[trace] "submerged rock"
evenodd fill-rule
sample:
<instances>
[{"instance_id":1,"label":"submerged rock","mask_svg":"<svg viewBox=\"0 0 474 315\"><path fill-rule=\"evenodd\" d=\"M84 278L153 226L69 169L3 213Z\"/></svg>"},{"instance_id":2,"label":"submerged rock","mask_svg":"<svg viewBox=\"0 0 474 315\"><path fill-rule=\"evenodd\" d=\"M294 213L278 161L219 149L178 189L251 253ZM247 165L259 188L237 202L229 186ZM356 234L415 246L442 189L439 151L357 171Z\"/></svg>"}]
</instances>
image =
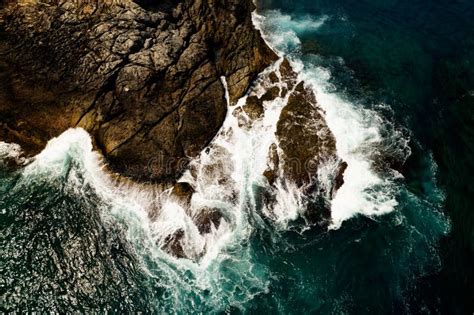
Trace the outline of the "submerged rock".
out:
<instances>
[{"instance_id":1,"label":"submerged rock","mask_svg":"<svg viewBox=\"0 0 474 315\"><path fill-rule=\"evenodd\" d=\"M280 92L280 88L277 86L272 86L272 87L268 89L265 93L260 99L260 101L264 102L265 101L271 101L279 97Z\"/></svg>"},{"instance_id":2,"label":"submerged rock","mask_svg":"<svg viewBox=\"0 0 474 315\"><path fill-rule=\"evenodd\" d=\"M273 71L269 74L269 78L270 82L274 84L275 83L279 82L279 78L277 74L276 75L275 71Z\"/></svg>"},{"instance_id":3,"label":"submerged rock","mask_svg":"<svg viewBox=\"0 0 474 315\"><path fill-rule=\"evenodd\" d=\"M233 115L239 118L239 127L245 126L250 127L250 124L246 124L247 120L240 116L245 113L246 117L251 121L253 121L262 117L264 113L263 101L255 95L252 95L246 98L246 104L241 107L236 108L233 113Z\"/></svg>"},{"instance_id":4,"label":"submerged rock","mask_svg":"<svg viewBox=\"0 0 474 315\"><path fill-rule=\"evenodd\" d=\"M209 143L221 126L226 114L225 90L219 77L226 77L230 101L234 102L244 94L254 77L275 59L275 55L266 45L252 23L251 12L254 8L252 0L198 1L63 1L26 1L14 0L0 6L0 112L1 140L20 143L27 153L35 154L42 149L47 141L70 127L79 126L90 132L97 148L103 152L113 170L136 179L160 181L174 181L182 172L190 157L194 157Z\"/></svg>"}]
</instances>

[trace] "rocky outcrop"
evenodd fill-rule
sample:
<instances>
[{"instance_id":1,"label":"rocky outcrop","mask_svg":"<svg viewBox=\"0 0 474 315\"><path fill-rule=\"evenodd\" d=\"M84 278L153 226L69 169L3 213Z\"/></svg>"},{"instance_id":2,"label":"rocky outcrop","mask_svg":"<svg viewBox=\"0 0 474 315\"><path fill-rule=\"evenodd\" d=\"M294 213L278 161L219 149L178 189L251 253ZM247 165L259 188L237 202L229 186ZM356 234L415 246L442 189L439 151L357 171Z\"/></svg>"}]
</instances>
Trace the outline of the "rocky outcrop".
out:
<instances>
[{"instance_id":1,"label":"rocky outcrop","mask_svg":"<svg viewBox=\"0 0 474 315\"><path fill-rule=\"evenodd\" d=\"M298 74L294 71L288 59L284 58L275 65L274 70L263 73L257 83L250 91L245 103L235 109L232 114L237 118L238 126L249 130L258 122L263 122L268 110L274 115L271 109L282 105L275 127L275 142L269 146L267 156L267 167L262 174L267 180L269 186L261 187L259 194L269 214L276 202L276 196L279 185L296 187L305 197L306 206L305 219L323 226L330 222L330 203L344 182L344 173L348 165L338 157L336 147L336 140L326 122L324 111L317 102L313 89L298 78Z\"/></svg>"},{"instance_id":2,"label":"rocky outcrop","mask_svg":"<svg viewBox=\"0 0 474 315\"><path fill-rule=\"evenodd\" d=\"M171 199L181 206L182 207L186 209L190 207L191 203L192 196L194 192L194 190L192 186L188 183L184 182L179 182L175 184L171 190Z\"/></svg>"},{"instance_id":3,"label":"rocky outcrop","mask_svg":"<svg viewBox=\"0 0 474 315\"><path fill-rule=\"evenodd\" d=\"M239 127L251 128L251 123L248 123L262 117L264 113L264 109L263 102L273 100L279 96L280 92L280 88L277 86L273 86L266 91L260 98L255 95L251 95L247 97L245 105L238 107L233 111L233 115L238 118L238 123Z\"/></svg>"},{"instance_id":4,"label":"rocky outcrop","mask_svg":"<svg viewBox=\"0 0 474 315\"><path fill-rule=\"evenodd\" d=\"M14 0L2 5L0 17L0 140L19 143L27 153L33 154L42 149L47 141L70 127L81 126L93 136L96 148L102 151L112 169L124 175L141 180L174 181L185 167L189 158L197 155L212 139L222 124L227 111L224 86L221 77L226 77L230 101L234 102L244 94L255 76L275 59L275 55L265 44L252 24L250 13L254 8L251 0L157 1L146 0L128 1L74 1L54 0L38 1Z\"/></svg>"},{"instance_id":5,"label":"rocky outcrop","mask_svg":"<svg viewBox=\"0 0 474 315\"><path fill-rule=\"evenodd\" d=\"M332 179L333 183L326 193L331 197L343 185L343 174L348 164L339 159L336 148L336 141L324 118L324 111L318 104L314 92L310 87L306 86L304 81L299 80L288 59L284 58L275 71L262 74L260 85L252 88L244 104L236 108L233 113L241 128L251 128L253 123L265 116L265 102L270 102L278 98L285 104L281 110L276 126L276 142L269 147L267 158L268 167L263 174L267 179L269 184L273 185L278 177L288 180L309 193L313 192L318 170L331 163L336 165Z\"/></svg>"},{"instance_id":6,"label":"rocky outcrop","mask_svg":"<svg viewBox=\"0 0 474 315\"><path fill-rule=\"evenodd\" d=\"M319 166L332 159L337 159L336 146L335 138L328 127L322 115L322 111L317 105L315 97L312 91L304 86L304 82L300 82L291 93L288 99L287 105L283 108L278 122L276 134L283 157L283 172L285 176L300 186L310 183L315 176Z\"/></svg>"}]
</instances>

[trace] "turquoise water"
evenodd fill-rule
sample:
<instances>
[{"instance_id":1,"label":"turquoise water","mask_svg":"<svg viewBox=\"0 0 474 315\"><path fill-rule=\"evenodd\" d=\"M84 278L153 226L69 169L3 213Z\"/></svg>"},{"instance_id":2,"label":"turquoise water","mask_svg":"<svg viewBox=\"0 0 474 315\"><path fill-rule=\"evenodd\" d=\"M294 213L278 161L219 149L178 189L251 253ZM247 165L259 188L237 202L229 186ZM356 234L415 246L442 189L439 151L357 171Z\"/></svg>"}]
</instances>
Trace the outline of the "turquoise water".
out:
<instances>
[{"instance_id":1,"label":"turquoise water","mask_svg":"<svg viewBox=\"0 0 474 315\"><path fill-rule=\"evenodd\" d=\"M156 244L155 229L143 213L150 195L127 187L118 188L103 178L98 160L91 152L90 140L85 132L73 131L63 135L27 167L11 172L3 165L0 173L1 245L1 310L99 310L198 313L358 314L363 313L472 313L474 231L471 196L474 77L473 71L474 7L470 2L384 1L259 1L259 24L270 44L300 67L301 76L313 83L320 103L349 125L359 118L363 123L354 126L352 137L361 139L363 156L397 170L383 169L384 185L369 186L364 193L371 198L368 203L377 207L395 205L382 215L355 208L336 230L308 225L302 216L283 224L266 216L259 202L261 188L251 175L252 167L243 162L238 205L229 205L222 202L231 215L228 239L221 236L216 254L197 262L174 258L162 252ZM376 129L382 138L373 142L363 128ZM359 204L356 198L345 203ZM247 153L239 151L244 161ZM341 143L351 142L340 138Z\"/></svg>"}]
</instances>

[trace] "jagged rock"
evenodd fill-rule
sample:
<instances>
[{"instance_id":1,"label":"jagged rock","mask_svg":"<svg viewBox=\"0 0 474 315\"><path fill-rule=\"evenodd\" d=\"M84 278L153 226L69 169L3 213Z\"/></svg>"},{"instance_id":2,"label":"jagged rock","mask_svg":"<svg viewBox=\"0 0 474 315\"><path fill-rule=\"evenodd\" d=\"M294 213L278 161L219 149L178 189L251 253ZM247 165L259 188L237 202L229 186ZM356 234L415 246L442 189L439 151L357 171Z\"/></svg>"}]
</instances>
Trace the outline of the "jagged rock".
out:
<instances>
[{"instance_id":1,"label":"jagged rock","mask_svg":"<svg viewBox=\"0 0 474 315\"><path fill-rule=\"evenodd\" d=\"M288 92L292 90L296 84L297 82L297 74L293 69L290 63L287 58L284 58L280 65L279 70L281 78L281 82L285 84L282 88L281 90L280 97L284 98L287 96Z\"/></svg>"},{"instance_id":2,"label":"jagged rock","mask_svg":"<svg viewBox=\"0 0 474 315\"><path fill-rule=\"evenodd\" d=\"M296 76L288 61L284 59L280 68L281 75L287 85L295 84L286 104L282 110L277 124L276 137L277 143L271 144L267 157L267 168L262 174L267 179L270 186L263 189L259 194L266 209L271 214L276 201L276 195L272 187L278 178L291 181L299 187L306 196L306 210L303 216L304 220L313 224L323 227L329 225L331 218L330 203L336 192L343 183L343 174L348 165L337 157L335 138L328 127L323 116L323 111L318 105L313 91L305 86L303 80L295 85ZM317 178L318 169L328 163L339 163L333 177L333 182L331 186L320 185Z\"/></svg>"},{"instance_id":3,"label":"jagged rock","mask_svg":"<svg viewBox=\"0 0 474 315\"><path fill-rule=\"evenodd\" d=\"M277 74L274 71L269 74L269 78L270 82L274 84L280 81L279 80L279 79Z\"/></svg>"},{"instance_id":4,"label":"jagged rock","mask_svg":"<svg viewBox=\"0 0 474 315\"><path fill-rule=\"evenodd\" d=\"M249 96L246 101L246 105L243 106L243 110L248 116L251 120L254 120L259 118L263 116L264 111L263 104L262 100L257 97L258 96L252 95L254 96Z\"/></svg>"},{"instance_id":5,"label":"jagged rock","mask_svg":"<svg viewBox=\"0 0 474 315\"><path fill-rule=\"evenodd\" d=\"M349 165L345 162L341 162L338 167L336 174L336 176L334 180L334 184L332 194L333 198L337 191L344 183L344 173L348 166Z\"/></svg>"},{"instance_id":6,"label":"jagged rock","mask_svg":"<svg viewBox=\"0 0 474 315\"><path fill-rule=\"evenodd\" d=\"M160 248L169 254L174 256L178 258L185 258L187 257L185 253L181 242L183 239L185 235L184 230L180 229L179 229L173 233L167 236L164 241L164 245Z\"/></svg>"},{"instance_id":7,"label":"jagged rock","mask_svg":"<svg viewBox=\"0 0 474 315\"><path fill-rule=\"evenodd\" d=\"M233 115L237 118L239 127L248 129L252 127L252 122L262 117L264 113L263 101L255 95L252 95L247 97L245 106L238 107L233 111Z\"/></svg>"},{"instance_id":8,"label":"jagged rock","mask_svg":"<svg viewBox=\"0 0 474 315\"><path fill-rule=\"evenodd\" d=\"M265 92L265 93L260 99L262 102L267 101L271 101L279 97L280 93L280 89L278 86L274 86L270 88Z\"/></svg>"},{"instance_id":9,"label":"jagged rock","mask_svg":"<svg viewBox=\"0 0 474 315\"><path fill-rule=\"evenodd\" d=\"M219 228L220 223L222 218L223 218L222 215L219 210L210 208L202 208L197 214L194 219L194 221L200 233L203 234L209 233L211 232L211 228L213 225L216 229Z\"/></svg>"},{"instance_id":10,"label":"jagged rock","mask_svg":"<svg viewBox=\"0 0 474 315\"><path fill-rule=\"evenodd\" d=\"M284 58L280 65L279 69L281 76L283 82L287 84L287 86L288 90L292 90L295 85L296 85L297 81L297 74L293 69L290 63L287 58Z\"/></svg>"},{"instance_id":11,"label":"jagged rock","mask_svg":"<svg viewBox=\"0 0 474 315\"><path fill-rule=\"evenodd\" d=\"M294 182L299 186L305 186L310 184L316 175L319 166L323 163L332 159L337 159L335 140L322 115L322 110L318 106L314 95L312 91L304 86L304 82L300 82L289 97L287 105L282 109L277 126L276 134L282 154L279 161L282 161L282 170L285 176Z\"/></svg>"},{"instance_id":12,"label":"jagged rock","mask_svg":"<svg viewBox=\"0 0 474 315\"><path fill-rule=\"evenodd\" d=\"M253 26L250 13L254 8L252 0L196 1L153 1L149 0L127 1L68 1L64 0L28 1L14 0L0 6L0 122L3 133L0 140L20 143L28 154L34 154L41 150L49 139L60 134L69 127L81 126L92 134L95 146L103 152L113 170L136 179L172 182L183 170L190 157L196 156L209 142L219 129L226 115L225 91L220 76L226 77L230 99L233 103L244 94L254 77L277 57L267 46Z\"/></svg>"},{"instance_id":13,"label":"jagged rock","mask_svg":"<svg viewBox=\"0 0 474 315\"><path fill-rule=\"evenodd\" d=\"M277 145L274 143L272 143L269 149L267 164L268 166L263 175L266 177L270 185L273 185L277 177L279 164L279 158L277 150Z\"/></svg>"},{"instance_id":14,"label":"jagged rock","mask_svg":"<svg viewBox=\"0 0 474 315\"><path fill-rule=\"evenodd\" d=\"M238 118L238 123L239 127L251 128L252 122L262 117L263 117L265 109L264 110L263 102L267 101L271 101L278 97L280 93L280 87L274 86L270 88L260 97L253 95L248 96L246 100L246 104L242 106L237 108L233 111L233 115Z\"/></svg>"}]
</instances>

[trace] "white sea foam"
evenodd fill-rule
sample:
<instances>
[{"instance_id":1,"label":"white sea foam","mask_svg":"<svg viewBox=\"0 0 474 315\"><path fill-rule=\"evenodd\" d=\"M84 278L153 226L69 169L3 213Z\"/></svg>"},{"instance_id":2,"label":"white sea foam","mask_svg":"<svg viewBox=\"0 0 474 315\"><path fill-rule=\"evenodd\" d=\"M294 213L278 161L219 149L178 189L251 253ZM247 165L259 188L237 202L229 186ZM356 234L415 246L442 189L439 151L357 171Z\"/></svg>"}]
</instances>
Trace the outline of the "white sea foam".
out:
<instances>
[{"instance_id":1,"label":"white sea foam","mask_svg":"<svg viewBox=\"0 0 474 315\"><path fill-rule=\"evenodd\" d=\"M162 258L169 259L168 255L159 249L165 243L166 237L179 230L185 231L182 242L183 248L188 257L196 261L201 257L203 253L207 253L201 261L210 262L218 253L221 239L226 239L225 235L229 233L231 227L223 221L218 230L214 228L208 235L201 235L193 222L189 213L169 197L168 191L162 191L160 187L129 182L123 179L117 181L105 171L101 156L93 150L90 135L84 130L80 128L67 130L59 136L50 140L42 152L35 156L32 162L24 168L22 175L26 180L60 179L77 194L84 194L87 189L92 189L107 207L107 213L101 212L106 220L111 216L127 222L129 239L143 244ZM201 206L216 206L211 202L201 202ZM150 211L157 212L156 216L152 221L149 216ZM193 204L199 205L199 195L193 199ZM12 154L17 151L8 151Z\"/></svg>"},{"instance_id":2,"label":"white sea foam","mask_svg":"<svg viewBox=\"0 0 474 315\"><path fill-rule=\"evenodd\" d=\"M322 27L329 18L328 16L324 15L317 19L309 16L294 18L289 15L286 15L277 10L268 10L263 16L256 13L253 14L254 25L262 31L262 35L266 41L268 45L281 54L286 54L289 52L299 49L301 42L298 36L298 34L315 31ZM272 31L264 31L268 29Z\"/></svg>"},{"instance_id":3,"label":"white sea foam","mask_svg":"<svg viewBox=\"0 0 474 315\"><path fill-rule=\"evenodd\" d=\"M15 143L8 143L0 141L0 163L3 163L3 161L12 160L19 165L22 165L27 163L28 159L22 156L23 152L22 151L21 146Z\"/></svg>"},{"instance_id":4,"label":"white sea foam","mask_svg":"<svg viewBox=\"0 0 474 315\"><path fill-rule=\"evenodd\" d=\"M192 208L198 209L204 207L220 209L226 219L221 221L227 224L215 232L224 237L214 237L203 261L207 263L211 262L221 250L227 246L233 246L247 239L253 228L248 221L249 215L256 215L256 211L254 185L260 185L263 181L263 174L267 166L267 158L270 145L275 142L275 133L280 111L287 102L280 98L270 102L264 102L265 114L263 118L253 122L252 126L248 129L239 127L239 119L232 114L235 109L245 104L246 97L242 97L237 104L230 106L227 116L220 131L207 150L203 151L200 156L191 162L190 167L194 172L189 171L184 174L181 180L192 183L195 189L192 201ZM261 80L257 84L255 91L265 91L263 85L269 84ZM278 63L268 69L262 75L278 68ZM223 86L226 87L226 80L222 78ZM290 193L282 188L282 192Z\"/></svg>"},{"instance_id":5,"label":"white sea foam","mask_svg":"<svg viewBox=\"0 0 474 315\"><path fill-rule=\"evenodd\" d=\"M380 134L381 120L377 113L357 106L336 93L331 92L332 88L328 88L329 70L317 68L306 68L301 74L303 79L312 86L316 93L318 102L325 111L327 124L335 136L338 155L349 164L344 174L344 185L340 188L332 202L331 211L333 222L333 227L338 228L341 223L357 214L361 214L369 216L383 214L393 211L396 205L394 186L391 178L384 178L372 169L372 152L378 150L382 139Z\"/></svg>"}]
</instances>

